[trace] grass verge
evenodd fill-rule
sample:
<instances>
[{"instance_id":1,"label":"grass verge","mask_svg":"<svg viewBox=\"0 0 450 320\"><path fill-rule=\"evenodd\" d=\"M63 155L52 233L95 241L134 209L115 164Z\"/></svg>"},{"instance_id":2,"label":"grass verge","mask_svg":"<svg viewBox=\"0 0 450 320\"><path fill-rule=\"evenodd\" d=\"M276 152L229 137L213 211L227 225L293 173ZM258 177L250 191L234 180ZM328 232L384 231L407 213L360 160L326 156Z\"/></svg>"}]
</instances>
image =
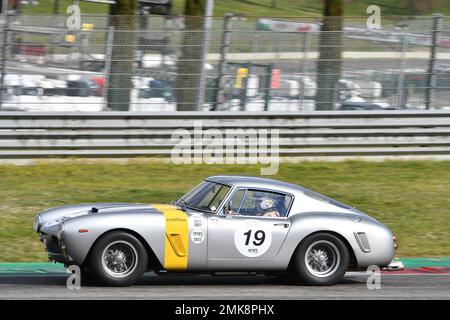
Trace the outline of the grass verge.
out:
<instances>
[{"instance_id":1,"label":"grass verge","mask_svg":"<svg viewBox=\"0 0 450 320\"><path fill-rule=\"evenodd\" d=\"M203 178L215 174L234 174L259 175L259 166L239 165L213 166L209 165L175 165L137 160L124 164L108 162L89 163L76 161L61 163L42 162L35 165L20 166L0 165L0 262L46 261L46 256L42 245L38 240L32 229L33 218L36 213L49 207L86 202L137 202L146 203L171 201L186 192ZM274 178L303 185L361 209L389 226L398 237L400 242L398 256L450 256L450 161L393 161L379 162L348 161L344 162L305 162L294 164L282 164L278 173Z\"/></svg>"}]
</instances>

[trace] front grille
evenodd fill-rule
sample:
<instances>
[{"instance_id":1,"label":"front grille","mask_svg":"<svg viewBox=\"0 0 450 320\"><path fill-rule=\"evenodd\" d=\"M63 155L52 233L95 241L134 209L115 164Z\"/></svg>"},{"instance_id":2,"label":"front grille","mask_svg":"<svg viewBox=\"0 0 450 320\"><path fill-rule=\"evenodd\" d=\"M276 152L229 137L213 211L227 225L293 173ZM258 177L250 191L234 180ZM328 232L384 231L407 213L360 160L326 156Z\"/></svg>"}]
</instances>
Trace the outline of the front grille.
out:
<instances>
[{"instance_id":1,"label":"front grille","mask_svg":"<svg viewBox=\"0 0 450 320\"><path fill-rule=\"evenodd\" d=\"M59 246L58 239L54 236L45 235L43 239L44 241L44 243L48 252L51 253L61 254L61 250Z\"/></svg>"},{"instance_id":2,"label":"front grille","mask_svg":"<svg viewBox=\"0 0 450 320\"><path fill-rule=\"evenodd\" d=\"M363 252L370 252L371 250L371 249L367 236L365 232L355 232L354 234L359 246Z\"/></svg>"}]
</instances>

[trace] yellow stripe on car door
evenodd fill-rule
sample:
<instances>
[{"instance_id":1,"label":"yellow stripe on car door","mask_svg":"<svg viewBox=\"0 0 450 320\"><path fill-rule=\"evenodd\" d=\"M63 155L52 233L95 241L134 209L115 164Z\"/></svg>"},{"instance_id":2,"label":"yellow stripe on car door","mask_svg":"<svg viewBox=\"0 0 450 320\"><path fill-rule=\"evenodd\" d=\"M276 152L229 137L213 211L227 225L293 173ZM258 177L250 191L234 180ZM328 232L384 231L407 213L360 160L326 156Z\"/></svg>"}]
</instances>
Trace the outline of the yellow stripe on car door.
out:
<instances>
[{"instance_id":1,"label":"yellow stripe on car door","mask_svg":"<svg viewBox=\"0 0 450 320\"><path fill-rule=\"evenodd\" d=\"M188 235L188 218L186 213L174 206L165 204L153 204L152 207L164 214L165 218L165 244L164 267L165 270L174 271L183 271L187 270L188 256L188 242L189 244Z\"/></svg>"}]
</instances>

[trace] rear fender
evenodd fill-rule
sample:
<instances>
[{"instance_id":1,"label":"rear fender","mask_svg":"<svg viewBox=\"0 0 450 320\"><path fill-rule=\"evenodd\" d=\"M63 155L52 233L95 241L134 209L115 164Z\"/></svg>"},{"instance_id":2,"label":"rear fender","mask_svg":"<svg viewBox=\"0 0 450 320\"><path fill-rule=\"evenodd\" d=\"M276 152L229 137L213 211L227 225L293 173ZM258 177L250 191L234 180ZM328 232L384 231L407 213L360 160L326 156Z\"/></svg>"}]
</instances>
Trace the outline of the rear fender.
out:
<instances>
[{"instance_id":1,"label":"rear fender","mask_svg":"<svg viewBox=\"0 0 450 320\"><path fill-rule=\"evenodd\" d=\"M279 255L284 258L287 265L291 260L297 247L306 237L314 233L321 232L329 232L337 235L344 239L347 244L348 248L352 250L357 264L355 267L359 268L366 267L370 265L386 265L391 261L395 254L392 237L392 233L387 227L373 219L360 215L340 213L322 212L314 212L302 214L294 215L291 219L292 224L284 245ZM365 231L371 247L371 252L364 252L356 240L355 233Z\"/></svg>"}]
</instances>

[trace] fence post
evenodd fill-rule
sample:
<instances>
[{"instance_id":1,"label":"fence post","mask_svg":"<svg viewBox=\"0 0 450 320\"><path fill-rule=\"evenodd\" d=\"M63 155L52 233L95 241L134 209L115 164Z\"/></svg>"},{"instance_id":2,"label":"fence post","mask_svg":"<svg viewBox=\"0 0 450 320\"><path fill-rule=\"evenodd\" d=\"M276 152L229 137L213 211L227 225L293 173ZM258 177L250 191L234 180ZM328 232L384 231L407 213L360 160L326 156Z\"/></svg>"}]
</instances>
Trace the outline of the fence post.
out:
<instances>
[{"instance_id":1,"label":"fence post","mask_svg":"<svg viewBox=\"0 0 450 320\"><path fill-rule=\"evenodd\" d=\"M85 58L87 49L89 45L88 35L86 31L82 30L80 31L82 32L78 33L78 38L80 42L79 50L80 54L79 66L80 70L83 70L85 65Z\"/></svg>"},{"instance_id":2,"label":"fence post","mask_svg":"<svg viewBox=\"0 0 450 320\"><path fill-rule=\"evenodd\" d=\"M214 111L217 110L218 106L224 102L225 84L224 80L227 73L227 56L230 43L230 30L232 18L235 16L231 13L224 14L224 20L222 34L220 50L220 58L218 68L218 75L216 81L216 95L212 110Z\"/></svg>"},{"instance_id":3,"label":"fence post","mask_svg":"<svg viewBox=\"0 0 450 320\"><path fill-rule=\"evenodd\" d=\"M247 96L247 92L248 80L251 74L251 68L252 64L247 62L245 63L240 63L237 65L248 70L246 76L242 77L242 81L240 90L240 94L239 111L246 111Z\"/></svg>"},{"instance_id":4,"label":"fence post","mask_svg":"<svg viewBox=\"0 0 450 320\"><path fill-rule=\"evenodd\" d=\"M272 63L271 63L267 66L266 71L266 85L267 87L265 91L264 102L264 111L268 111L271 98L272 82L272 77L274 64Z\"/></svg>"},{"instance_id":5,"label":"fence post","mask_svg":"<svg viewBox=\"0 0 450 320\"><path fill-rule=\"evenodd\" d=\"M304 33L303 42L303 57L301 65L301 74L299 82L298 80L299 86L299 90L300 90L299 94L298 103L298 110L303 109L304 105L305 87L306 81L305 81L307 70L308 56L311 38L311 31L307 31Z\"/></svg>"},{"instance_id":6,"label":"fence post","mask_svg":"<svg viewBox=\"0 0 450 320\"><path fill-rule=\"evenodd\" d=\"M10 1L6 0L3 0L2 3L1 13L5 15L7 14L8 6L8 2Z\"/></svg>"},{"instance_id":7,"label":"fence post","mask_svg":"<svg viewBox=\"0 0 450 320\"><path fill-rule=\"evenodd\" d=\"M255 30L252 36L252 53L259 52L260 35L260 31L259 30Z\"/></svg>"},{"instance_id":8,"label":"fence post","mask_svg":"<svg viewBox=\"0 0 450 320\"><path fill-rule=\"evenodd\" d=\"M6 58L8 39L9 19L9 15L5 10L3 13L3 24L1 50L1 58L0 91L0 109L1 111L3 105L4 89L4 80L6 72L6 68L7 56Z\"/></svg>"},{"instance_id":9,"label":"fence post","mask_svg":"<svg viewBox=\"0 0 450 320\"><path fill-rule=\"evenodd\" d=\"M207 60L208 49L210 37L210 32L213 16L214 0L206 0L205 17L203 30L204 30L202 49L201 47L201 61L199 82L197 102L197 111L201 111L203 109L203 105L205 100L206 84L206 80L207 78L205 64Z\"/></svg>"},{"instance_id":10,"label":"fence post","mask_svg":"<svg viewBox=\"0 0 450 320\"><path fill-rule=\"evenodd\" d=\"M430 58L428 66L427 78L425 102L426 108L427 110L430 109L431 101L434 101L435 95L436 80L435 69L436 57L436 53L438 46L438 39L442 26L442 22L443 14L434 14L433 17L432 34L431 39L430 54Z\"/></svg>"},{"instance_id":11,"label":"fence post","mask_svg":"<svg viewBox=\"0 0 450 320\"><path fill-rule=\"evenodd\" d=\"M400 72L398 77L397 90L397 108L400 109L404 109L405 105L404 92L404 82L405 74L406 54L407 50L408 42L407 36L406 36L404 31L403 30L400 38L401 40L401 47L400 68Z\"/></svg>"},{"instance_id":12,"label":"fence post","mask_svg":"<svg viewBox=\"0 0 450 320\"><path fill-rule=\"evenodd\" d=\"M114 28L113 26L109 26L107 35L106 44L105 66L105 79L103 89L103 99L105 108L106 108L108 103L107 99L108 95L110 78L111 66L112 52L113 46L114 32Z\"/></svg>"}]
</instances>

